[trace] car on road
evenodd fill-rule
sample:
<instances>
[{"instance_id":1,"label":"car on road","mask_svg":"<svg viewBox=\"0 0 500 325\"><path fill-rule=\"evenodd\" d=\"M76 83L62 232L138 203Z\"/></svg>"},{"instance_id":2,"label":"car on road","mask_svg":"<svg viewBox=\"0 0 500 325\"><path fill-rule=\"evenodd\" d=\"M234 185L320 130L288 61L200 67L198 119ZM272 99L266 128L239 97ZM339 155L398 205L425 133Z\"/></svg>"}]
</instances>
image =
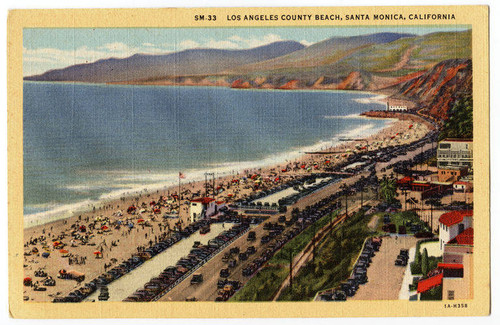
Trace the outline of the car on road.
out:
<instances>
[{"instance_id":1,"label":"car on road","mask_svg":"<svg viewBox=\"0 0 500 325\"><path fill-rule=\"evenodd\" d=\"M193 285L194 284L198 284L203 282L203 275L201 274L194 274L192 278L191 277L191 282L189 282Z\"/></svg>"},{"instance_id":2,"label":"car on road","mask_svg":"<svg viewBox=\"0 0 500 325\"><path fill-rule=\"evenodd\" d=\"M230 272L229 269L230 268L223 268L225 269L221 269L219 274L221 278L225 278L229 277Z\"/></svg>"},{"instance_id":3,"label":"car on road","mask_svg":"<svg viewBox=\"0 0 500 325\"><path fill-rule=\"evenodd\" d=\"M255 231L250 231L248 234L247 241L255 241L256 239L256 235Z\"/></svg>"}]
</instances>

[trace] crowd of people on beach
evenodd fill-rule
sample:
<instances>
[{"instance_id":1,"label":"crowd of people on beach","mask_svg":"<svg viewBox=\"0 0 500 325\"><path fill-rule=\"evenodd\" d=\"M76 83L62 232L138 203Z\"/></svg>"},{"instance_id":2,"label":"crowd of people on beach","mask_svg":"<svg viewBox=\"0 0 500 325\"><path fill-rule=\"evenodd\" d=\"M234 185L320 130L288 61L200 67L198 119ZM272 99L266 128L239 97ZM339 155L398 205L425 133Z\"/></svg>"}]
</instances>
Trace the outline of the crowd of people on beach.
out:
<instances>
[{"instance_id":1,"label":"crowd of people on beach","mask_svg":"<svg viewBox=\"0 0 500 325\"><path fill-rule=\"evenodd\" d=\"M268 168L249 169L218 180L212 184L192 181L182 184L181 191L172 188L152 194L145 191L130 198L122 197L117 202L109 203L99 207L94 206L91 212L44 226L36 227L32 230L28 229L25 233L31 235L25 243L26 256L30 255L39 263L43 263L49 272L53 273L64 267L75 267L93 276L98 274L99 270L108 269L114 264L118 257L136 252L143 252L148 248L168 237L175 230L180 230L188 225L189 208L185 201L205 195L213 196L218 200L228 203L247 198L257 191L270 189L301 175L324 171L341 162L352 153L370 149L370 145L377 146L392 145L413 139L402 133L392 140L387 132L373 137L373 141L357 149L355 144L344 144L334 149L340 153L309 155ZM32 265L31 260L25 259L25 266ZM45 260L39 256L45 252ZM67 285L63 288L70 289L72 285ZM120 245L119 251L112 249ZM38 296L37 300L43 300L43 296ZM28 267L25 275L30 275ZM57 291L65 291L59 287Z\"/></svg>"}]
</instances>

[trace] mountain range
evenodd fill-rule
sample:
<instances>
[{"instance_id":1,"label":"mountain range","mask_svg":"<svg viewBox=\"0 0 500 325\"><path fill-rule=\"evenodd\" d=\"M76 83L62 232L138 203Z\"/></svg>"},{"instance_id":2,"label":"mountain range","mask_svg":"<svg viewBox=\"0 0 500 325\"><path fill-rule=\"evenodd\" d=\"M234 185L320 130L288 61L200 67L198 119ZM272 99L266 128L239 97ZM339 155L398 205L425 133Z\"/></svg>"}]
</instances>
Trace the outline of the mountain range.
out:
<instances>
[{"instance_id":1,"label":"mountain range","mask_svg":"<svg viewBox=\"0 0 500 325\"><path fill-rule=\"evenodd\" d=\"M433 103L429 96L435 96L442 90L426 92L422 89L437 87L434 83L437 79L444 82L439 89L471 89L471 30L457 32L442 32L420 35L401 33L379 33L348 37L333 37L308 46L294 41L281 41L250 49L240 50L212 49L191 49L162 55L136 54L127 58L111 58L49 71L39 75L25 77L25 80L44 81L71 81L97 83L227 86L235 88L324 89L339 89L381 91L391 95L408 98L422 106L431 105L428 111L443 119L447 112L439 112L438 106L443 103L446 111L454 99L441 96L441 104Z\"/></svg>"}]
</instances>

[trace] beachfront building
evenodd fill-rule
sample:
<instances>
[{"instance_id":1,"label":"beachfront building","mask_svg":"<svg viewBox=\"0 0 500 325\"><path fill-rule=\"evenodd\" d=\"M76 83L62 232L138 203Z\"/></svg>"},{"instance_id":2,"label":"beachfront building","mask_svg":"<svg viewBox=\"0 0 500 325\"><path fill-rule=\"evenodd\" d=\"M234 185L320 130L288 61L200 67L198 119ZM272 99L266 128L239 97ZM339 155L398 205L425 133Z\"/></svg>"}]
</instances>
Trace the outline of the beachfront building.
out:
<instances>
[{"instance_id":1,"label":"beachfront building","mask_svg":"<svg viewBox=\"0 0 500 325\"><path fill-rule=\"evenodd\" d=\"M472 210L465 210L461 211L453 211L442 215L439 220L440 221L439 236L440 247L443 252L442 262L438 264L436 269L431 271L428 277L418 282L417 291L419 298L433 288L441 287L441 299L446 300L450 300L471 299L473 292L472 284L473 270L473 251L474 233L472 223L473 214Z\"/></svg>"},{"instance_id":2,"label":"beachfront building","mask_svg":"<svg viewBox=\"0 0 500 325\"><path fill-rule=\"evenodd\" d=\"M445 245L452 240L462 233L467 229L472 227L473 210L459 210L457 211L453 211L443 214L439 219L439 236L440 250L444 251Z\"/></svg>"},{"instance_id":3,"label":"beachfront building","mask_svg":"<svg viewBox=\"0 0 500 325\"><path fill-rule=\"evenodd\" d=\"M472 168L473 154L473 143L471 139L446 139L438 142L437 157L437 165L438 169L462 168L467 167L468 169Z\"/></svg>"},{"instance_id":4,"label":"beachfront building","mask_svg":"<svg viewBox=\"0 0 500 325\"><path fill-rule=\"evenodd\" d=\"M391 99L386 102L386 111L397 112L404 112L408 111L408 105L404 102L399 100Z\"/></svg>"},{"instance_id":5,"label":"beachfront building","mask_svg":"<svg viewBox=\"0 0 500 325\"><path fill-rule=\"evenodd\" d=\"M205 197L201 197L203 198L194 199L190 201L189 209L190 221L193 222L209 217L214 214L215 214L217 210L217 206L215 201L213 198Z\"/></svg>"}]
</instances>

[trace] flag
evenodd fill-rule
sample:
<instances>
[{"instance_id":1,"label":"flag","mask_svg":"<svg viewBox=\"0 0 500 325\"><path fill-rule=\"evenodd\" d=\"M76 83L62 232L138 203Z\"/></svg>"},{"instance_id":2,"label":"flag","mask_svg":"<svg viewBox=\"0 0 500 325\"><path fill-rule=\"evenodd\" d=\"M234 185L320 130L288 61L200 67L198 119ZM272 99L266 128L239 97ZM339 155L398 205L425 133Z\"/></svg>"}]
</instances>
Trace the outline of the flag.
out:
<instances>
[{"instance_id":1,"label":"flag","mask_svg":"<svg viewBox=\"0 0 500 325\"><path fill-rule=\"evenodd\" d=\"M182 179L186 178L184 174L181 172L179 172L179 178Z\"/></svg>"}]
</instances>

